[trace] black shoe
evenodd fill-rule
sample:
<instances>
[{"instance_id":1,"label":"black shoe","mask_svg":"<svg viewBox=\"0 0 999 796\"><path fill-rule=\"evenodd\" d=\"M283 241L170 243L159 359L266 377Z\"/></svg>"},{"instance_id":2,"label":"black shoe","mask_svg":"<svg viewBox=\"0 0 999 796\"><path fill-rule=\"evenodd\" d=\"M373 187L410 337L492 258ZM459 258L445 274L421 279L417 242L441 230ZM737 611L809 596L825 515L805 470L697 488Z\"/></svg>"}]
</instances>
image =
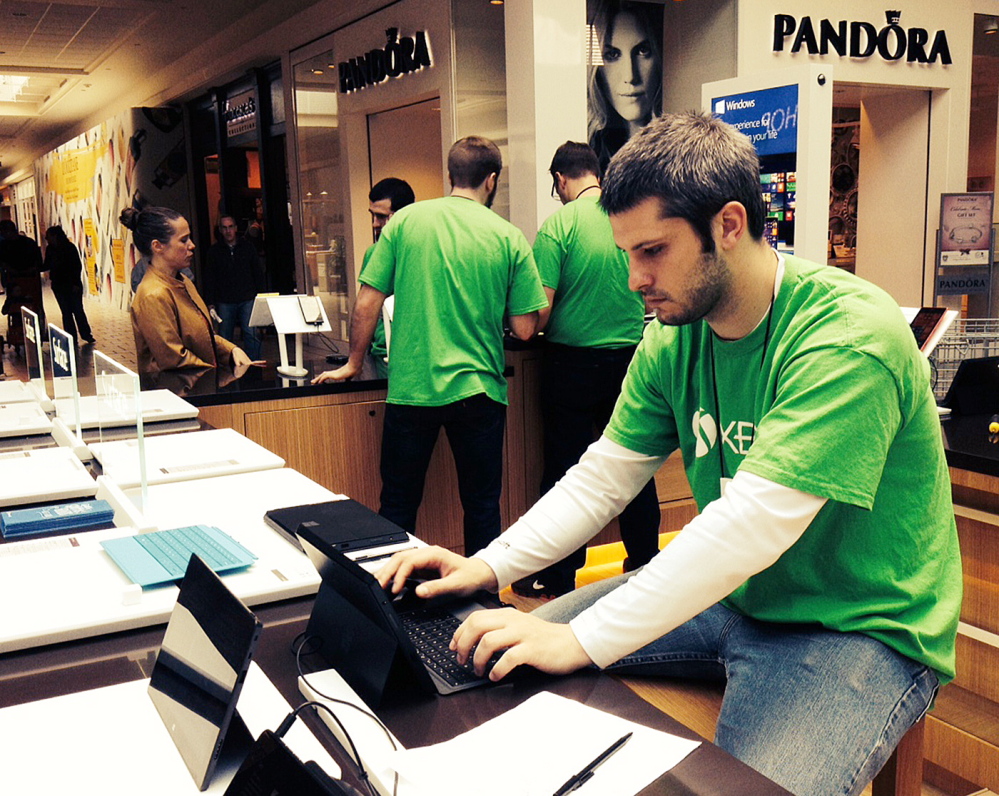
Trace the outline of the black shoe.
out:
<instances>
[{"instance_id":1,"label":"black shoe","mask_svg":"<svg viewBox=\"0 0 999 796\"><path fill-rule=\"evenodd\" d=\"M91 345L95 344L96 343L96 339L95 338L91 336L91 337L84 338L86 344Z\"/></svg>"}]
</instances>

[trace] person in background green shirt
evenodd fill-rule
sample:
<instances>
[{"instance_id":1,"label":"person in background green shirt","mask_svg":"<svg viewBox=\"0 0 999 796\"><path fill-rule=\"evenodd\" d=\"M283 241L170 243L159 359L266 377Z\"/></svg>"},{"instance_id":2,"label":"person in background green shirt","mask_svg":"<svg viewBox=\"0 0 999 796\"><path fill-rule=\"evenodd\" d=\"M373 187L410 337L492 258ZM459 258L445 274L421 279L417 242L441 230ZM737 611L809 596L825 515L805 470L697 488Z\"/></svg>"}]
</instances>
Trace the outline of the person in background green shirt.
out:
<instances>
[{"instance_id":1,"label":"person in background green shirt","mask_svg":"<svg viewBox=\"0 0 999 796\"><path fill-rule=\"evenodd\" d=\"M641 295L628 287L628 256L616 246L609 218L600 205L600 166L596 153L587 144L568 141L556 149L550 168L554 191L564 206L544 221L533 245L534 254L551 307L539 313L545 339L540 384L544 442L544 467L540 493L546 493L582 455L603 430L611 416L627 367L641 338L644 325L644 302ZM657 553L660 511L654 478L650 480L618 517L621 537L627 551L626 572L643 565ZM558 563L513 584L513 591L524 596L556 597L574 589L575 572L585 561L585 548L580 548Z\"/></svg>"},{"instance_id":2,"label":"person in background green shirt","mask_svg":"<svg viewBox=\"0 0 999 796\"><path fill-rule=\"evenodd\" d=\"M365 252L362 263L362 272L367 264L379 239L382 230L394 213L415 201L415 195L412 188L405 180L394 177L387 177L377 182L369 192L369 212L372 222L373 244ZM376 375L381 378L387 378L388 370L388 354L385 329L382 318L379 318L372 340L370 352L374 362Z\"/></svg>"},{"instance_id":3,"label":"person in background green shirt","mask_svg":"<svg viewBox=\"0 0 999 796\"><path fill-rule=\"evenodd\" d=\"M454 143L447 159L452 191L447 197L414 203L397 212L382 230L379 241L362 273L351 324L349 360L342 368L319 375L313 383L348 379L359 373L386 296L394 295L390 369L381 454L382 487L379 513L409 532L414 532L427 469L441 428L445 429L455 462L464 517L464 549L476 551L500 534L499 500L502 484L502 452L507 402L504 346L504 320L516 337L527 341L535 332L539 310L548 305L529 244L519 230L490 210L503 162L498 147L487 139L471 136Z\"/></svg>"}]
</instances>

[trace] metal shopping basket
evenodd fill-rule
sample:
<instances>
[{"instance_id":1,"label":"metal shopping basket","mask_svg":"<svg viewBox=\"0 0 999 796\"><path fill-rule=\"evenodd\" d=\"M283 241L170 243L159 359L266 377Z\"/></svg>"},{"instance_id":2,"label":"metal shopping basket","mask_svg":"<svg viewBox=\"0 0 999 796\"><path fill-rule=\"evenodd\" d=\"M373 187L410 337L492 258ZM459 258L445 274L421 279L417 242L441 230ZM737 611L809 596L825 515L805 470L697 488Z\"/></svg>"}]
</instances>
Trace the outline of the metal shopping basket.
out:
<instances>
[{"instance_id":1,"label":"metal shopping basket","mask_svg":"<svg viewBox=\"0 0 999 796\"><path fill-rule=\"evenodd\" d=\"M944 335L929 357L933 372L934 395L937 401L942 400L945 396L961 361L967 359L999 355L999 319L962 319L958 318Z\"/></svg>"}]
</instances>

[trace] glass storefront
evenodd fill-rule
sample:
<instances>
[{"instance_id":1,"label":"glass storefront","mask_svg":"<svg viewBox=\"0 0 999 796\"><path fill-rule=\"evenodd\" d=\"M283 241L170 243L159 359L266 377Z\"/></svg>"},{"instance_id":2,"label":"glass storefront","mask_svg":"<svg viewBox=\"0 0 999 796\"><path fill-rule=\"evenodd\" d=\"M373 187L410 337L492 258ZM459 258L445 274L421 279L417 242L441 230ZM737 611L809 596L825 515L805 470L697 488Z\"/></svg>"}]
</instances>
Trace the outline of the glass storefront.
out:
<instances>
[{"instance_id":1,"label":"glass storefront","mask_svg":"<svg viewBox=\"0 0 999 796\"><path fill-rule=\"evenodd\" d=\"M302 292L322 294L335 333L345 340L349 303L345 217L347 213L343 188L345 168L343 163L338 121L337 81L332 49L293 65L298 154L298 166L301 224L297 232L305 262L307 284L302 286Z\"/></svg>"}]
</instances>

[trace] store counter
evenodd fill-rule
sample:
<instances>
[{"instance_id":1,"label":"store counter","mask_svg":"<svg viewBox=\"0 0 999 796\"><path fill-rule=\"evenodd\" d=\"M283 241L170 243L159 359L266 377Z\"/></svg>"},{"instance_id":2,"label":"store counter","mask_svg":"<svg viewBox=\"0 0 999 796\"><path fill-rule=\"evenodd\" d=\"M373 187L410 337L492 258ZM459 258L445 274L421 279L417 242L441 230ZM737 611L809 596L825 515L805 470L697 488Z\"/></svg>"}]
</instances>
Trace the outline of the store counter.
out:
<instances>
[{"instance_id":1,"label":"store counter","mask_svg":"<svg viewBox=\"0 0 999 796\"><path fill-rule=\"evenodd\" d=\"M988 433L990 415L944 418L941 425L950 476L962 557L964 594L957 644L957 678L942 690L927 721L925 756L927 761L991 791L999 791L999 678L995 677L999 669L999 438Z\"/></svg>"}]
</instances>

